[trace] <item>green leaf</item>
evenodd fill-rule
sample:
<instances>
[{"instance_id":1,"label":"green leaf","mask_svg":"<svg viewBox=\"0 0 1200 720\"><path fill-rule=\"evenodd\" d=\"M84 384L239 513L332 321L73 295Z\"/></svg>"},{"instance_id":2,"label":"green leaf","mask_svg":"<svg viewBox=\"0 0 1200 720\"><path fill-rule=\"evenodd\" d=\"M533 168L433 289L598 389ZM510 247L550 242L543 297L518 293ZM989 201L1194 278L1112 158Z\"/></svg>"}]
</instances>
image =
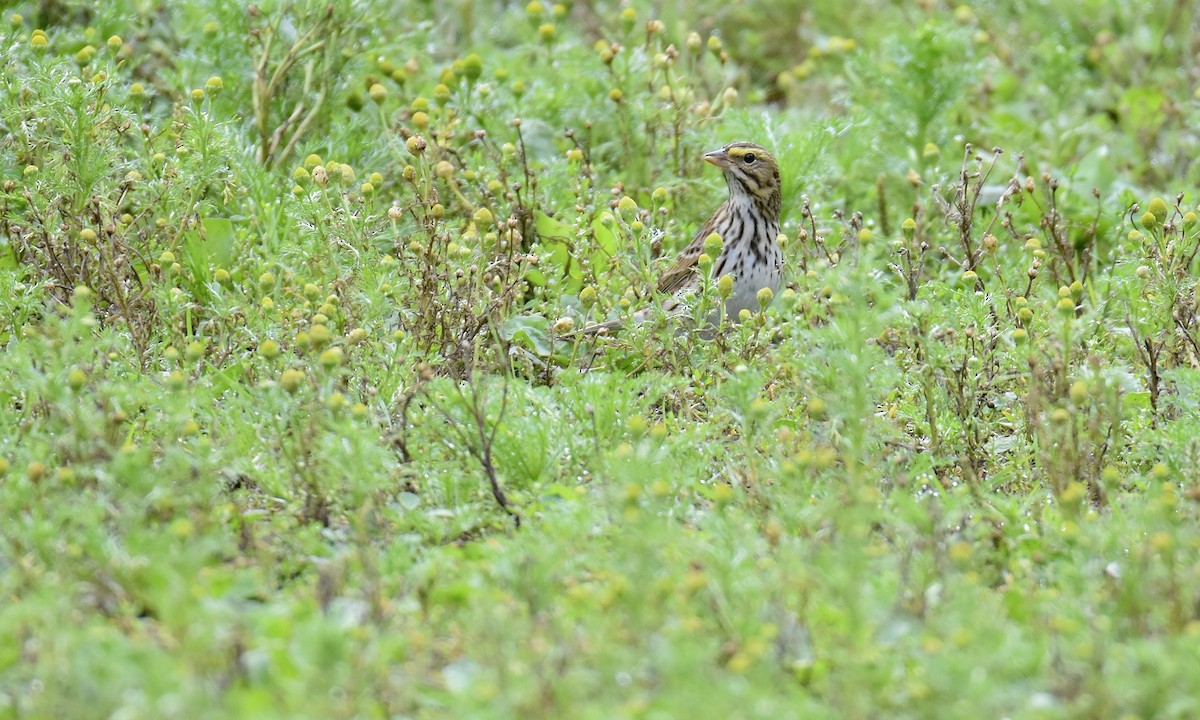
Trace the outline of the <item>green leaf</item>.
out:
<instances>
[{"instance_id":1,"label":"green leaf","mask_svg":"<svg viewBox=\"0 0 1200 720\"><path fill-rule=\"evenodd\" d=\"M549 252L548 261L560 271L565 280L563 288L566 294L577 294L582 286L582 272L576 258L572 255L571 248L575 232L575 228L540 212L535 219L535 227L540 238L542 250ZM532 269L525 278L535 285L545 286L548 281L544 273Z\"/></svg>"},{"instance_id":2,"label":"green leaf","mask_svg":"<svg viewBox=\"0 0 1200 720\"><path fill-rule=\"evenodd\" d=\"M199 232L193 231L185 234L185 249L189 263L194 268L203 270L206 277L208 266L228 268L232 262L235 236L232 220L225 218L203 218Z\"/></svg>"},{"instance_id":3,"label":"green leaf","mask_svg":"<svg viewBox=\"0 0 1200 720\"><path fill-rule=\"evenodd\" d=\"M544 240L552 238L565 239L571 239L574 235L574 228L545 214L539 212L536 217L535 222L535 228L539 236Z\"/></svg>"},{"instance_id":4,"label":"green leaf","mask_svg":"<svg viewBox=\"0 0 1200 720\"><path fill-rule=\"evenodd\" d=\"M1128 414L1134 414L1138 411L1149 410L1151 406L1149 391L1127 392L1122 397L1122 412Z\"/></svg>"},{"instance_id":5,"label":"green leaf","mask_svg":"<svg viewBox=\"0 0 1200 720\"><path fill-rule=\"evenodd\" d=\"M611 229L605 225L597 218L592 222L593 235L596 241L598 249L609 256L614 255L617 250L617 238Z\"/></svg>"},{"instance_id":6,"label":"green leaf","mask_svg":"<svg viewBox=\"0 0 1200 720\"><path fill-rule=\"evenodd\" d=\"M1166 115L1162 109L1167 100L1166 96L1157 88L1149 87L1134 87L1127 90L1122 96L1120 106L1126 110L1124 119L1127 129L1134 131L1147 130L1154 130L1161 126L1166 120Z\"/></svg>"},{"instance_id":7,"label":"green leaf","mask_svg":"<svg viewBox=\"0 0 1200 720\"><path fill-rule=\"evenodd\" d=\"M519 315L508 319L500 328L501 337L537 354L541 357L549 356L550 348L548 338L549 320L542 315Z\"/></svg>"}]
</instances>

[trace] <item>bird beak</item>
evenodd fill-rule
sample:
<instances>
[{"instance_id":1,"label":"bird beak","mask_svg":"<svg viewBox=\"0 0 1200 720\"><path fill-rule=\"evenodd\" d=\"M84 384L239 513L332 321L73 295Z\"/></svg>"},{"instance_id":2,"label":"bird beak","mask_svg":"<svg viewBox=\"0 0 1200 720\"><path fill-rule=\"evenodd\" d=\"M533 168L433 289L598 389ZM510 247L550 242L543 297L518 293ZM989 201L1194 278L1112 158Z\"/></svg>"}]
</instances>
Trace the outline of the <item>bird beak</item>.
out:
<instances>
[{"instance_id":1,"label":"bird beak","mask_svg":"<svg viewBox=\"0 0 1200 720\"><path fill-rule=\"evenodd\" d=\"M711 152L704 155L704 160L720 168L726 168L731 165L731 161L727 152L723 149L717 151Z\"/></svg>"}]
</instances>

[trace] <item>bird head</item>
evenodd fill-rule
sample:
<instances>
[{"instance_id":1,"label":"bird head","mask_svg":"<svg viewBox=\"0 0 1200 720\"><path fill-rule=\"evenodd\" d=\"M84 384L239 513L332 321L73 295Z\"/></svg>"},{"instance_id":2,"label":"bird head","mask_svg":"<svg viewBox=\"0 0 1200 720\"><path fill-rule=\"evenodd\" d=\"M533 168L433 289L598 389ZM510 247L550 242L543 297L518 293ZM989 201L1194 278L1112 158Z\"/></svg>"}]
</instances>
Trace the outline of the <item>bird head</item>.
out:
<instances>
[{"instance_id":1,"label":"bird head","mask_svg":"<svg viewBox=\"0 0 1200 720\"><path fill-rule=\"evenodd\" d=\"M771 217L777 217L780 209L780 174L776 160L764 147L748 142L734 142L703 156L706 161L722 169L732 199L744 196L749 198Z\"/></svg>"}]
</instances>

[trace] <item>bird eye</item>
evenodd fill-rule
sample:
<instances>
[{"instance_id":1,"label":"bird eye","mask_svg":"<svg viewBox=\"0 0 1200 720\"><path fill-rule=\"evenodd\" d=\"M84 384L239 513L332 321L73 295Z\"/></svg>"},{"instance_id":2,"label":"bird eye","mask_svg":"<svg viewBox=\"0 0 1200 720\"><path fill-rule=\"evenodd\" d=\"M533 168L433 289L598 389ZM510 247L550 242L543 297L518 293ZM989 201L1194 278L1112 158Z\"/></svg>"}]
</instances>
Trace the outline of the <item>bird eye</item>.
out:
<instances>
[{"instance_id":1,"label":"bird eye","mask_svg":"<svg viewBox=\"0 0 1200 720\"><path fill-rule=\"evenodd\" d=\"M752 164L757 160L756 154L752 153L747 153L742 156L744 164Z\"/></svg>"}]
</instances>

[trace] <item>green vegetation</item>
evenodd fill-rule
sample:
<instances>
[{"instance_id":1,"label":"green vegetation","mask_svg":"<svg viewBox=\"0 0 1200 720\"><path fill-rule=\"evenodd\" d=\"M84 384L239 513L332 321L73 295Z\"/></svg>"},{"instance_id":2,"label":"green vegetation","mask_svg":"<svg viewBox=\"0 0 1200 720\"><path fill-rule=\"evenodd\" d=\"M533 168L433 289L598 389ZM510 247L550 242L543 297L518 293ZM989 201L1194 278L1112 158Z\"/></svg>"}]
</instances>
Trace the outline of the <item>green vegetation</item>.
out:
<instances>
[{"instance_id":1,"label":"green vegetation","mask_svg":"<svg viewBox=\"0 0 1200 720\"><path fill-rule=\"evenodd\" d=\"M8 6L0 39L0 711L0 718L1195 718L1200 709L1200 327L1196 19L1190 2L797 0L650 4L264 0L260 3L57 0ZM705 340L664 315L605 339L571 331L653 305L653 280L724 197L722 179L700 156L735 139L768 145L782 164L787 281L765 313ZM704 318L720 290L708 282L695 311Z\"/></svg>"}]
</instances>

